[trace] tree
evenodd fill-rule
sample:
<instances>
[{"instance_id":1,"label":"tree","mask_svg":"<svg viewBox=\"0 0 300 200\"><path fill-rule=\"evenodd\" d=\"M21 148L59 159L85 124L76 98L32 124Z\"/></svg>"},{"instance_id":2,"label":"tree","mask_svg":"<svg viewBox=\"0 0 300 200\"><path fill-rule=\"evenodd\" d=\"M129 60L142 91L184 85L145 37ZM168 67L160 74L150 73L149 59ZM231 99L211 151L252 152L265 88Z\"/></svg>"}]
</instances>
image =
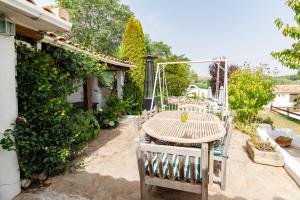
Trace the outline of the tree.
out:
<instances>
[{"instance_id":1,"label":"tree","mask_svg":"<svg viewBox=\"0 0 300 200\"><path fill-rule=\"evenodd\" d=\"M145 42L146 50L147 54L159 57L166 58L172 55L171 48L170 46L166 44L162 41L153 41L151 40L149 35L147 34L145 34Z\"/></svg>"},{"instance_id":2,"label":"tree","mask_svg":"<svg viewBox=\"0 0 300 200\"><path fill-rule=\"evenodd\" d=\"M142 103L143 99L144 81L145 58L146 54L145 41L144 35L141 23L132 16L128 21L123 37L122 45L124 49L127 59L135 64L136 66L130 70L128 75L127 75L125 80L124 95L125 98L133 97L135 101L138 105L139 110L141 110Z\"/></svg>"},{"instance_id":3,"label":"tree","mask_svg":"<svg viewBox=\"0 0 300 200\"><path fill-rule=\"evenodd\" d=\"M212 91L212 92L215 96L217 82L218 78L217 76L218 72L218 64L216 63L212 63L214 64L209 65L209 73L211 77L210 80L210 84ZM221 69L219 69L219 87L222 86L224 86L224 71ZM231 74L239 68L235 65L230 65L228 68L228 79L229 79ZM223 62L221 62L220 65L223 69L225 67L225 63Z\"/></svg>"},{"instance_id":4,"label":"tree","mask_svg":"<svg viewBox=\"0 0 300 200\"><path fill-rule=\"evenodd\" d=\"M279 61L283 65L291 68L300 71L300 52L299 54L300 46L300 31L299 27L300 23L300 1L298 0L287 0L287 5L294 11L295 15L294 20L295 18L296 24L294 27L288 24L284 24L282 20L278 17L275 21L275 23L284 36L292 38L295 42L292 44L291 48L278 52L272 52L272 56Z\"/></svg>"},{"instance_id":5,"label":"tree","mask_svg":"<svg viewBox=\"0 0 300 200\"><path fill-rule=\"evenodd\" d=\"M58 5L65 8L69 9L71 17L72 25L72 30L69 36L72 41L79 43L86 47L98 50L109 55L113 55L117 50L118 46L122 39L122 34L128 20L133 14L128 6L120 3L119 0L88 0L90 1L82 0L57 0Z\"/></svg>"},{"instance_id":6,"label":"tree","mask_svg":"<svg viewBox=\"0 0 300 200\"><path fill-rule=\"evenodd\" d=\"M191 80L190 79L190 69L189 65L185 64L172 64L174 65L169 65L165 68L167 84L168 88L168 92L170 96L179 96L184 95L185 92L188 87ZM183 55L177 56L178 55L173 55L167 58L168 63L169 62L174 61L186 61L189 59Z\"/></svg>"},{"instance_id":7,"label":"tree","mask_svg":"<svg viewBox=\"0 0 300 200\"><path fill-rule=\"evenodd\" d=\"M236 119L240 122L245 123L249 123L253 122L256 118L259 111L263 109L263 107L268 103L274 98L273 91L273 81L271 77L264 75L261 70L255 70L255 71L248 69L243 69L241 70L237 70L232 73L230 78L229 85L229 100L230 108L236 112Z\"/></svg>"}]
</instances>

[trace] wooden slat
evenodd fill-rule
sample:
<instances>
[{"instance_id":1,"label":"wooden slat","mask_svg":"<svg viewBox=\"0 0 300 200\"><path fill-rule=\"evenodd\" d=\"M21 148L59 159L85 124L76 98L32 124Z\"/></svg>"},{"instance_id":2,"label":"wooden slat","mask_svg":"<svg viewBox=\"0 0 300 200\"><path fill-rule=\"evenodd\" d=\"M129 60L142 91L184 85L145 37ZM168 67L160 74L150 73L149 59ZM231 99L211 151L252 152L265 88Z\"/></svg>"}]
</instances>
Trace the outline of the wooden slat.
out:
<instances>
[{"instance_id":1,"label":"wooden slat","mask_svg":"<svg viewBox=\"0 0 300 200\"><path fill-rule=\"evenodd\" d=\"M151 152L147 152L147 157L149 169L150 176L153 177L154 177L154 173L152 161L152 153Z\"/></svg>"},{"instance_id":2,"label":"wooden slat","mask_svg":"<svg viewBox=\"0 0 300 200\"><path fill-rule=\"evenodd\" d=\"M148 152L149 151L154 152L158 152L170 154L175 155L173 154L180 155L184 155L196 157L200 157L198 156L201 155L201 149L191 148L184 147L170 146L153 144L149 144L141 143L140 146L142 151Z\"/></svg>"},{"instance_id":3,"label":"wooden slat","mask_svg":"<svg viewBox=\"0 0 300 200\"><path fill-rule=\"evenodd\" d=\"M171 180L175 180L174 173L173 175L174 170L173 172L173 166L172 155L168 154L168 164L169 178Z\"/></svg>"},{"instance_id":4,"label":"wooden slat","mask_svg":"<svg viewBox=\"0 0 300 200\"><path fill-rule=\"evenodd\" d=\"M190 192L194 193L201 194L201 185L199 184L192 185L192 184L184 182L174 181L166 179L162 179L154 177L154 178L149 177L145 177L145 183L149 185L153 185L162 187L174 189L183 191Z\"/></svg>"},{"instance_id":5,"label":"wooden slat","mask_svg":"<svg viewBox=\"0 0 300 200\"><path fill-rule=\"evenodd\" d=\"M195 172L195 157L190 157L190 167L189 165L190 169L190 177L191 175L190 180L191 184L195 184L196 183Z\"/></svg>"},{"instance_id":6,"label":"wooden slat","mask_svg":"<svg viewBox=\"0 0 300 200\"><path fill-rule=\"evenodd\" d=\"M184 157L183 156L179 156L179 180L183 182L185 177L184 174Z\"/></svg>"},{"instance_id":7,"label":"wooden slat","mask_svg":"<svg viewBox=\"0 0 300 200\"><path fill-rule=\"evenodd\" d=\"M163 172L162 157L161 153L157 153L157 159L158 163L159 175L160 178L164 178Z\"/></svg>"}]
</instances>

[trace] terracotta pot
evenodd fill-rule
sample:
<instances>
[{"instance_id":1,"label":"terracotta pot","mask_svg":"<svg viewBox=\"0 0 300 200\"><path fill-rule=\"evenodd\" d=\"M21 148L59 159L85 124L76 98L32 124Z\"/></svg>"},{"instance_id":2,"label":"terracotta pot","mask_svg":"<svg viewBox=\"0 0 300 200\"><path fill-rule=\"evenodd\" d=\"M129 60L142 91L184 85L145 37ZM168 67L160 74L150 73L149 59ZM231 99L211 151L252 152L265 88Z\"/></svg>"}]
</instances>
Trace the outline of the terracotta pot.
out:
<instances>
[{"instance_id":1,"label":"terracotta pot","mask_svg":"<svg viewBox=\"0 0 300 200\"><path fill-rule=\"evenodd\" d=\"M292 141L292 139L288 139L290 140L286 139L277 138L276 137L275 142L282 147L286 147L291 145Z\"/></svg>"}]
</instances>

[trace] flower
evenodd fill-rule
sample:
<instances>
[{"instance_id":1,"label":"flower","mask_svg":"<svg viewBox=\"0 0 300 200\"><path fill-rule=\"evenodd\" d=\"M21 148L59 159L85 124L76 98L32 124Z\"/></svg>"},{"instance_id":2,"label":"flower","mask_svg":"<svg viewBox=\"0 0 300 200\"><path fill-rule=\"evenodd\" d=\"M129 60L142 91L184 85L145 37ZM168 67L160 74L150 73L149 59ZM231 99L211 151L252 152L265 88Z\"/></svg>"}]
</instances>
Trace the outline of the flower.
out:
<instances>
[{"instance_id":1,"label":"flower","mask_svg":"<svg viewBox=\"0 0 300 200\"><path fill-rule=\"evenodd\" d=\"M16 121L24 121L26 124L26 119L22 116L17 116Z\"/></svg>"}]
</instances>

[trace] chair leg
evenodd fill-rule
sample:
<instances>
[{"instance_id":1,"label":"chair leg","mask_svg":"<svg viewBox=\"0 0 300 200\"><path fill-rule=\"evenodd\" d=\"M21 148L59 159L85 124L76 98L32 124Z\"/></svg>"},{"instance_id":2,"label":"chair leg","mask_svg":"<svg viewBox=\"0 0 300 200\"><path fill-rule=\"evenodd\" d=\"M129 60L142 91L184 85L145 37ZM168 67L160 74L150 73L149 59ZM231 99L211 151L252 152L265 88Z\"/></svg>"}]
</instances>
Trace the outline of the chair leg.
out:
<instances>
[{"instance_id":1,"label":"chair leg","mask_svg":"<svg viewBox=\"0 0 300 200\"><path fill-rule=\"evenodd\" d=\"M202 189L201 194L202 192L202 200L208 200L208 191L209 175L208 177L209 169L209 152L208 143L202 143L201 152L201 167L202 181L201 185Z\"/></svg>"},{"instance_id":2,"label":"chair leg","mask_svg":"<svg viewBox=\"0 0 300 200\"><path fill-rule=\"evenodd\" d=\"M227 170L227 161L225 157L223 160L222 158L221 165L221 190L225 190L226 184L226 176L227 172L226 174Z\"/></svg>"},{"instance_id":3,"label":"chair leg","mask_svg":"<svg viewBox=\"0 0 300 200\"><path fill-rule=\"evenodd\" d=\"M137 161L140 177L140 190L141 200L148 200L148 196L146 188L145 179L145 175L144 162L142 157L142 153L140 149L140 147L137 147L136 151Z\"/></svg>"},{"instance_id":4,"label":"chair leg","mask_svg":"<svg viewBox=\"0 0 300 200\"><path fill-rule=\"evenodd\" d=\"M213 184L214 170L214 143L212 142L210 143L209 144L209 185L212 185Z\"/></svg>"}]
</instances>

